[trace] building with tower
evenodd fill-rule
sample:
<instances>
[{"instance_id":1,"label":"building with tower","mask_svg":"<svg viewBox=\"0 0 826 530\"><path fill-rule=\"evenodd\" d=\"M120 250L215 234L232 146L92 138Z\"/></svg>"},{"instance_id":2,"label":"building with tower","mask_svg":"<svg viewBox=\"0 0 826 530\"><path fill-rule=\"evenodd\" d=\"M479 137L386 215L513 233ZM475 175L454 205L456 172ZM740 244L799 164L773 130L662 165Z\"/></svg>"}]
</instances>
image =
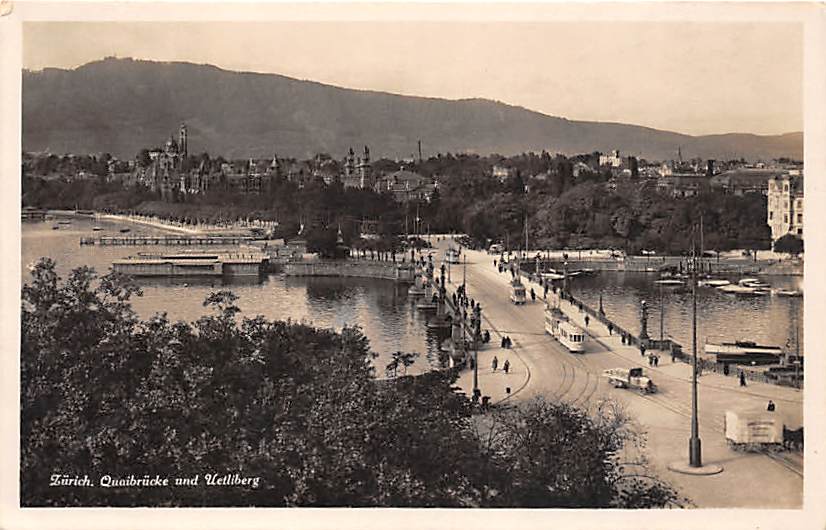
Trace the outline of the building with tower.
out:
<instances>
[{"instance_id":1,"label":"building with tower","mask_svg":"<svg viewBox=\"0 0 826 530\"><path fill-rule=\"evenodd\" d=\"M767 222L771 229L771 237L774 242L788 233L803 239L803 210L804 194L803 177L800 171L795 170L768 180Z\"/></svg>"},{"instance_id":2,"label":"building with tower","mask_svg":"<svg viewBox=\"0 0 826 530\"><path fill-rule=\"evenodd\" d=\"M355 153L352 147L349 150L343 161L343 172L341 179L345 187L353 187L363 189L369 189L373 188L374 184L369 150L368 146L364 146L362 157L356 157Z\"/></svg>"}]
</instances>

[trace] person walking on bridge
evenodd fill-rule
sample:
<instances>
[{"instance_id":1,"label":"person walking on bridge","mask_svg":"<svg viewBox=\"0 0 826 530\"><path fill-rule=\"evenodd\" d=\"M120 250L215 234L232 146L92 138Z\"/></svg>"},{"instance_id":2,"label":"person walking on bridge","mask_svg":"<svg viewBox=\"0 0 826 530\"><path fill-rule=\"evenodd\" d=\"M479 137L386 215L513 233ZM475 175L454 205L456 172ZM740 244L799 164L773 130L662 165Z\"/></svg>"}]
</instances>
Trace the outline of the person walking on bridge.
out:
<instances>
[{"instance_id":1,"label":"person walking on bridge","mask_svg":"<svg viewBox=\"0 0 826 530\"><path fill-rule=\"evenodd\" d=\"M609 332L609 336L612 336L613 330L613 325L610 321L607 326L607 328Z\"/></svg>"},{"instance_id":2,"label":"person walking on bridge","mask_svg":"<svg viewBox=\"0 0 826 530\"><path fill-rule=\"evenodd\" d=\"M506 374L510 373L509 372L510 365L509 360L506 359L506 360L503 365L503 369L505 373Z\"/></svg>"},{"instance_id":3,"label":"person walking on bridge","mask_svg":"<svg viewBox=\"0 0 826 530\"><path fill-rule=\"evenodd\" d=\"M532 287L530 290L530 295L533 303L534 302L536 301L536 294L534 289Z\"/></svg>"},{"instance_id":4,"label":"person walking on bridge","mask_svg":"<svg viewBox=\"0 0 826 530\"><path fill-rule=\"evenodd\" d=\"M493 372L495 372L497 370L498 364L498 359L495 355L493 359L492 358L491 367Z\"/></svg>"},{"instance_id":5,"label":"person walking on bridge","mask_svg":"<svg viewBox=\"0 0 826 530\"><path fill-rule=\"evenodd\" d=\"M584 320L586 328L589 326L590 318L587 314L584 318Z\"/></svg>"},{"instance_id":6,"label":"person walking on bridge","mask_svg":"<svg viewBox=\"0 0 826 530\"><path fill-rule=\"evenodd\" d=\"M743 387L747 386L746 383L746 379L744 371L741 370L739 374L739 383L741 387Z\"/></svg>"}]
</instances>

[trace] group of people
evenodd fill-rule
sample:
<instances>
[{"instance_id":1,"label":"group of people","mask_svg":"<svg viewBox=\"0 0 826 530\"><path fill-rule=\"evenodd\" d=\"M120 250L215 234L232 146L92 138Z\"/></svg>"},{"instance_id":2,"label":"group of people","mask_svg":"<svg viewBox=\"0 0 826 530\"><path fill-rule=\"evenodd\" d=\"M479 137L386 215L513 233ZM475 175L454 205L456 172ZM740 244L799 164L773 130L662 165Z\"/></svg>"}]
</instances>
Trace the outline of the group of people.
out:
<instances>
[{"instance_id":1,"label":"group of people","mask_svg":"<svg viewBox=\"0 0 826 530\"><path fill-rule=\"evenodd\" d=\"M649 365L655 367L657 367L659 362L659 355L651 353L648 357Z\"/></svg>"},{"instance_id":2,"label":"group of people","mask_svg":"<svg viewBox=\"0 0 826 530\"><path fill-rule=\"evenodd\" d=\"M501 343L501 348L506 349L510 349L512 346L512 341L509 336L502 336Z\"/></svg>"},{"instance_id":3,"label":"group of people","mask_svg":"<svg viewBox=\"0 0 826 530\"><path fill-rule=\"evenodd\" d=\"M497 357L495 355L491 363L491 367L493 372L497 371L498 365L499 362ZM509 374L510 365L509 360L506 359L503 365L502 364L502 368L505 374Z\"/></svg>"}]
</instances>

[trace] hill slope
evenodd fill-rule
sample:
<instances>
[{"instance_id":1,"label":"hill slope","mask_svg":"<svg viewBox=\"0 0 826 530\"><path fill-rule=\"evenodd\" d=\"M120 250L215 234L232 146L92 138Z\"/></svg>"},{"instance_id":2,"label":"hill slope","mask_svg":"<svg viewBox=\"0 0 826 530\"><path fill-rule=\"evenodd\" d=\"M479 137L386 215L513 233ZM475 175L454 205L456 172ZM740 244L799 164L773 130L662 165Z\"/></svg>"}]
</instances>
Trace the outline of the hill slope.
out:
<instances>
[{"instance_id":1,"label":"hill slope","mask_svg":"<svg viewBox=\"0 0 826 530\"><path fill-rule=\"evenodd\" d=\"M728 134L697 137L632 125L567 120L492 101L479 99L453 100L405 96L347 89L270 74L231 72L212 66L187 63L168 63L108 58L70 70L48 69L23 74L23 148L28 151L74 152L78 153L109 152L122 158L131 157L142 147L159 146L183 121L188 124L190 151L235 157L283 155L303 157L325 151L339 158L348 148L367 144L376 156L403 157L415 153L417 140L422 139L425 155L440 152L466 152L511 154L534 150L571 154L615 149L653 159L672 158L680 146L684 157L722 158L741 157L752 159L784 156L802 158L802 132L775 136Z\"/></svg>"}]
</instances>

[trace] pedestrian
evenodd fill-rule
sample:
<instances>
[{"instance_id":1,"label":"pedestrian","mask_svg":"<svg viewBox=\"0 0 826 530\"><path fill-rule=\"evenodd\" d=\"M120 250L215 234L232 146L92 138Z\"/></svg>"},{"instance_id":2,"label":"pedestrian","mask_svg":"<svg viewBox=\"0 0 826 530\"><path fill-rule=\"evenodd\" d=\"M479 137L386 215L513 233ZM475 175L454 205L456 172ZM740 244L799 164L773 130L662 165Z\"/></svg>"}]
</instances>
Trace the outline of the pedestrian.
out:
<instances>
[{"instance_id":1,"label":"pedestrian","mask_svg":"<svg viewBox=\"0 0 826 530\"><path fill-rule=\"evenodd\" d=\"M676 356L677 358L676 350L674 349L671 350L671 355L672 363L676 362ZM729 365L725 365L726 370L728 366Z\"/></svg>"},{"instance_id":2,"label":"pedestrian","mask_svg":"<svg viewBox=\"0 0 826 530\"><path fill-rule=\"evenodd\" d=\"M590 318L587 314L584 319L585 324L586 328L589 326Z\"/></svg>"},{"instance_id":3,"label":"pedestrian","mask_svg":"<svg viewBox=\"0 0 826 530\"><path fill-rule=\"evenodd\" d=\"M653 366L654 362L654 356L651 354L649 354L648 357L649 366Z\"/></svg>"},{"instance_id":4,"label":"pedestrian","mask_svg":"<svg viewBox=\"0 0 826 530\"><path fill-rule=\"evenodd\" d=\"M771 412L775 411L775 405L773 401L771 400L769 400L767 406L767 411Z\"/></svg>"},{"instance_id":5,"label":"pedestrian","mask_svg":"<svg viewBox=\"0 0 826 530\"><path fill-rule=\"evenodd\" d=\"M512 345L512 341L509 336L506 336L505 341L506 339L506 348L509 349L510 349Z\"/></svg>"},{"instance_id":6,"label":"pedestrian","mask_svg":"<svg viewBox=\"0 0 826 530\"><path fill-rule=\"evenodd\" d=\"M509 372L510 365L509 360L506 359L506 360L503 365L503 369L505 373L506 374L510 373Z\"/></svg>"},{"instance_id":7,"label":"pedestrian","mask_svg":"<svg viewBox=\"0 0 826 530\"><path fill-rule=\"evenodd\" d=\"M613 324L609 322L607 328L609 332L609 336L612 336L613 328Z\"/></svg>"},{"instance_id":8,"label":"pedestrian","mask_svg":"<svg viewBox=\"0 0 826 530\"><path fill-rule=\"evenodd\" d=\"M654 355L654 366L657 367L658 367L659 357L659 355Z\"/></svg>"},{"instance_id":9,"label":"pedestrian","mask_svg":"<svg viewBox=\"0 0 826 530\"><path fill-rule=\"evenodd\" d=\"M741 387L745 387L746 385L746 379L744 371L741 370L739 373L739 383Z\"/></svg>"},{"instance_id":10,"label":"pedestrian","mask_svg":"<svg viewBox=\"0 0 826 530\"><path fill-rule=\"evenodd\" d=\"M494 258L493 263L494 267L497 267L497 260L495 259Z\"/></svg>"},{"instance_id":11,"label":"pedestrian","mask_svg":"<svg viewBox=\"0 0 826 530\"><path fill-rule=\"evenodd\" d=\"M724 363L723 366L723 373L726 377L727 376L730 374L730 370L729 365L728 363Z\"/></svg>"},{"instance_id":12,"label":"pedestrian","mask_svg":"<svg viewBox=\"0 0 826 530\"><path fill-rule=\"evenodd\" d=\"M641 356L644 357L645 355L646 349L644 345L640 344L640 348ZM629 345L630 343L630 337L629 339Z\"/></svg>"},{"instance_id":13,"label":"pedestrian","mask_svg":"<svg viewBox=\"0 0 826 530\"><path fill-rule=\"evenodd\" d=\"M548 284L547 281L544 285L543 299L547 299L548 290L549 290Z\"/></svg>"},{"instance_id":14,"label":"pedestrian","mask_svg":"<svg viewBox=\"0 0 826 530\"><path fill-rule=\"evenodd\" d=\"M491 363L492 371L496 372L498 365L498 359L495 355Z\"/></svg>"},{"instance_id":15,"label":"pedestrian","mask_svg":"<svg viewBox=\"0 0 826 530\"><path fill-rule=\"evenodd\" d=\"M536 294L533 288L530 289L530 293L532 301L533 302L537 301L536 300Z\"/></svg>"},{"instance_id":16,"label":"pedestrian","mask_svg":"<svg viewBox=\"0 0 826 530\"><path fill-rule=\"evenodd\" d=\"M484 343L489 343L490 341L490 334L489 330L485 330L484 335Z\"/></svg>"},{"instance_id":17,"label":"pedestrian","mask_svg":"<svg viewBox=\"0 0 826 530\"><path fill-rule=\"evenodd\" d=\"M625 335L623 334L621 334L621 341L624 346L625 343Z\"/></svg>"}]
</instances>

